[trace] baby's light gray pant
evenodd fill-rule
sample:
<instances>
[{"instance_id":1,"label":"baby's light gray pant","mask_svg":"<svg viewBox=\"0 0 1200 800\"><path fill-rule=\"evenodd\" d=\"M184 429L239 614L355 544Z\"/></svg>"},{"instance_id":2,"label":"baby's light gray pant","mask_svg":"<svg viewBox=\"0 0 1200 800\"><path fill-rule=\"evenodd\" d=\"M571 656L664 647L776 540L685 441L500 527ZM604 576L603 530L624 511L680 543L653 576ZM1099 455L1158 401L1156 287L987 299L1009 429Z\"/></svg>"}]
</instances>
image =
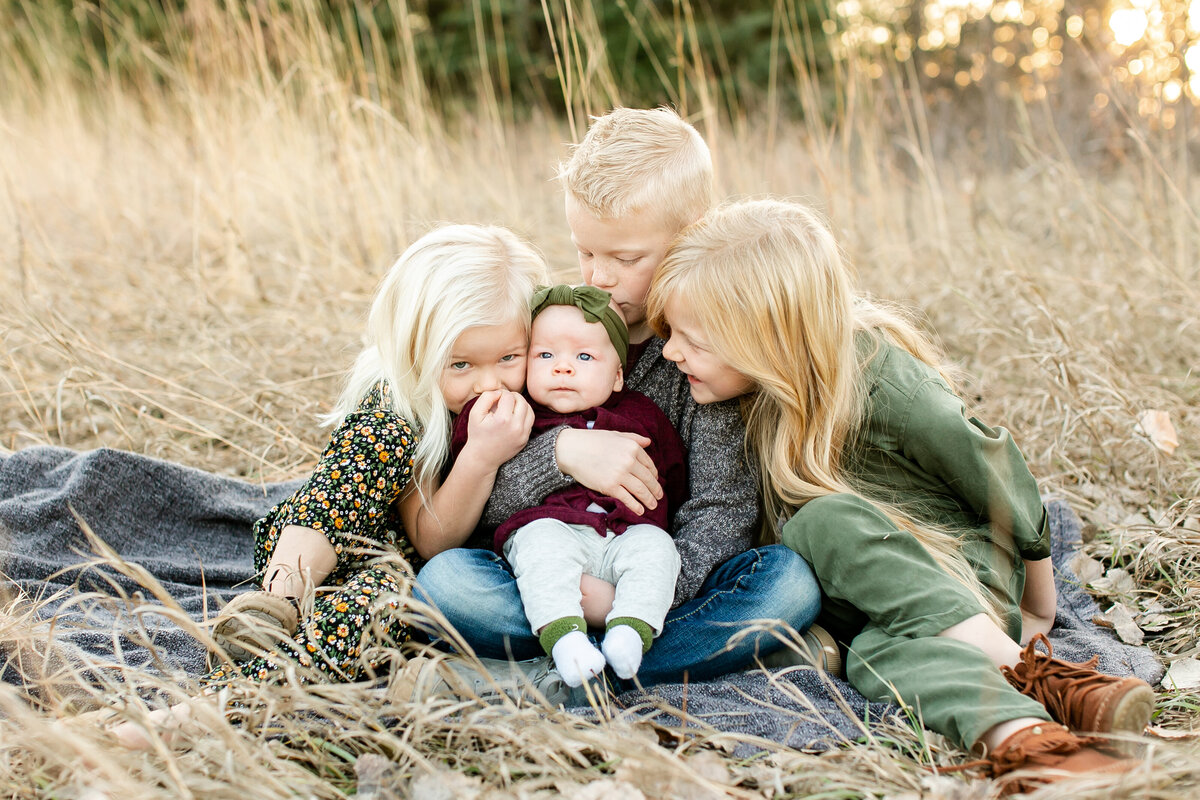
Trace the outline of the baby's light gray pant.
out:
<instances>
[{"instance_id":1,"label":"baby's light gray pant","mask_svg":"<svg viewBox=\"0 0 1200 800\"><path fill-rule=\"evenodd\" d=\"M512 534L504 544L504 554L513 568L527 617L535 634L548 623L562 618L582 616L580 578L585 573L614 584L616 588L613 606L605 621L623 617L632 617L646 622L658 636L671 604L680 567L680 559L670 535L662 529L648 524L632 525L619 535L600 536L591 526L570 524L546 517L526 524Z\"/></svg>"}]
</instances>

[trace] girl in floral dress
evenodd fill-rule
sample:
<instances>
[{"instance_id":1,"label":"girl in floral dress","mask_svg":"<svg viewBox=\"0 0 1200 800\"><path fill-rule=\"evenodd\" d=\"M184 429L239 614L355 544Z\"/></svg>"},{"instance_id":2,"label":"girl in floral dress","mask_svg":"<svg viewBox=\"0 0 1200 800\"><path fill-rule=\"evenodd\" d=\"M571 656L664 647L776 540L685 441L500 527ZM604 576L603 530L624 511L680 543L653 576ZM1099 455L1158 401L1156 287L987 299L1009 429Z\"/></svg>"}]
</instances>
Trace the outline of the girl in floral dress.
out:
<instances>
[{"instance_id":1,"label":"girl in floral dress","mask_svg":"<svg viewBox=\"0 0 1200 800\"><path fill-rule=\"evenodd\" d=\"M382 655L411 639L411 629L396 613L405 583L425 559L446 548L465 544L487 499L496 468L526 444L533 414L518 392L523 388L530 319L529 301L537 285L547 281L546 263L532 247L504 228L454 224L436 229L414 242L390 269L376 292L370 311L364 345L329 420L337 427L308 481L255 524L254 564L262 589L237 596L223 611L214 627L214 640L231 658L201 679L210 688L237 678L351 681L372 673ZM481 398L469 414L473 446L442 479L449 453L450 419L475 397ZM164 729L177 726L189 715L187 704L151 712L150 723ZM149 746L144 727L128 721L112 729L119 740L132 747Z\"/></svg>"}]
</instances>

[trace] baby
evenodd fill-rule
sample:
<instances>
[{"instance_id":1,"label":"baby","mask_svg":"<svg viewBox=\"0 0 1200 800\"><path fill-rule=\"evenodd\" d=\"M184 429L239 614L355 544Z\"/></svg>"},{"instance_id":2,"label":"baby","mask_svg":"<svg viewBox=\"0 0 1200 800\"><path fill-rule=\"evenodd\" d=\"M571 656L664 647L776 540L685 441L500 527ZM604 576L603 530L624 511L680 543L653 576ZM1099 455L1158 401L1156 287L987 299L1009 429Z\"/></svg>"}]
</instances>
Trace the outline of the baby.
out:
<instances>
[{"instance_id":1,"label":"baby","mask_svg":"<svg viewBox=\"0 0 1200 800\"><path fill-rule=\"evenodd\" d=\"M622 390L629 331L619 313L610 306L610 293L592 287L559 285L538 290L532 302L533 319L525 388L535 415L532 436L562 426L638 433L652 441L647 450L657 469L667 500L639 515L623 504L576 483L550 495L540 505L517 512L495 530L494 546L511 564L530 625L568 685L578 686L610 665L621 679L635 676L672 603L681 561L668 530L671 514L687 496L684 446L666 416L643 394ZM606 632L600 650L589 639L581 603L580 580L584 572L616 585L613 605L605 620ZM466 441L465 412L457 420L451 449L457 454Z\"/></svg>"}]
</instances>

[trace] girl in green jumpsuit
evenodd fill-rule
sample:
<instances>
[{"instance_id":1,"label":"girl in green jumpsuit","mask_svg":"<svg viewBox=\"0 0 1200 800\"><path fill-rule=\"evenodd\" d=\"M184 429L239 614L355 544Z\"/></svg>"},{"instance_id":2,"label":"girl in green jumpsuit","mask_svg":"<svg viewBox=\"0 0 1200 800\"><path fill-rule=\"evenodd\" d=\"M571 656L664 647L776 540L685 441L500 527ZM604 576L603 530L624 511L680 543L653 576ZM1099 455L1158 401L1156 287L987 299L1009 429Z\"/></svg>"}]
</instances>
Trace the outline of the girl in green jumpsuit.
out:
<instances>
[{"instance_id":1,"label":"girl in green jumpsuit","mask_svg":"<svg viewBox=\"0 0 1200 800\"><path fill-rule=\"evenodd\" d=\"M1149 719L1154 693L1140 679L1116 679L1035 650L1053 622L1055 603L1046 515L1036 483L1008 432L968 417L927 339L897 311L857 295L830 231L809 208L767 199L719 208L680 235L654 279L647 307L653 327L668 342L663 351L687 376L698 403L741 398L749 446L760 462L767 520L782 521L782 542L809 561L822 588L824 624L850 647L846 668L850 682L872 700L904 702L930 727L969 749L978 745L990 753L990 771L998 776L1020 767L1051 766L1072 771L1126 771L1131 763L1103 753L1096 738L1071 734L1064 725L1087 733L1141 730Z\"/></svg>"}]
</instances>

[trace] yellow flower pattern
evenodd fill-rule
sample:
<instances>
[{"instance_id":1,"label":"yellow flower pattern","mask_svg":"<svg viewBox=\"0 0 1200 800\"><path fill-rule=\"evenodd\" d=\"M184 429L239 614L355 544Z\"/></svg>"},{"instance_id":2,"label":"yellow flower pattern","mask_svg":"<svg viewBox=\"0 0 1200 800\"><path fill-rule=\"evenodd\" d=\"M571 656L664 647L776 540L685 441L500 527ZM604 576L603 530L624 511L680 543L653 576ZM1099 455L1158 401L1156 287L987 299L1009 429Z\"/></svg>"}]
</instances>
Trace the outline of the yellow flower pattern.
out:
<instances>
[{"instance_id":1,"label":"yellow flower pattern","mask_svg":"<svg viewBox=\"0 0 1200 800\"><path fill-rule=\"evenodd\" d=\"M394 616L401 588L394 571L380 564L379 556L399 553L416 573L422 562L404 533L397 502L410 481L417 438L410 424L391 410L387 387L380 383L338 427L310 477L292 496L278 505L254 525L255 542L254 563L260 582L280 534L287 525L298 525L323 532L332 544L339 560L324 584L333 589L317 594L312 613L301 621L293 640L270 654L237 664L234 670L220 665L203 678L207 684L223 682L239 676L262 681L280 676L288 664L301 663L333 681L352 681L379 665L373 660L358 659L364 644L398 646L411 639L411 631Z\"/></svg>"}]
</instances>

